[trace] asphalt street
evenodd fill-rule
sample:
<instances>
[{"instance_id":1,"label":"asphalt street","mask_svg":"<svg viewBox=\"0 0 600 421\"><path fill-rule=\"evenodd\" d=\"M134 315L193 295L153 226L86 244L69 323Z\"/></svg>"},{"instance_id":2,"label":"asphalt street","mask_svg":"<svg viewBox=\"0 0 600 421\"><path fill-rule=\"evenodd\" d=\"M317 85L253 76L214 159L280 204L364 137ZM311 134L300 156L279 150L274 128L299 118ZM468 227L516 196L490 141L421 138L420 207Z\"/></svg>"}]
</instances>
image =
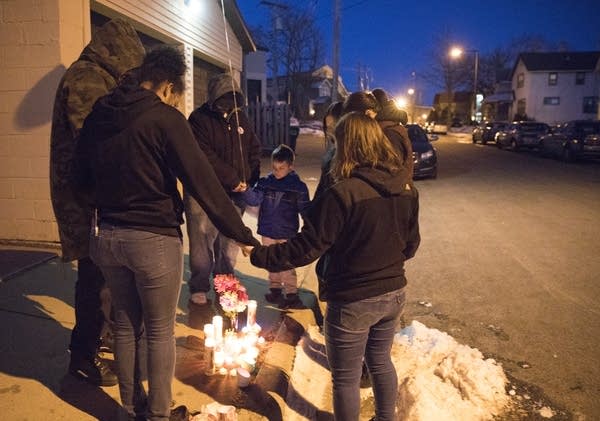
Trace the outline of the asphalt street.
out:
<instances>
[{"instance_id":1,"label":"asphalt street","mask_svg":"<svg viewBox=\"0 0 600 421\"><path fill-rule=\"evenodd\" d=\"M434 142L439 154L439 174L437 180L420 180L416 182L420 195L420 216L422 243L416 257L407 264L409 303L406 314L406 320L417 319L427 325L447 332L461 342L480 349L484 354L501 362L508 374L571 413L574 419L600 419L600 366L598 362L600 342L600 260L598 248L600 233L600 162L565 163L537 156L534 152L514 152L498 150L494 145L472 145L470 135L449 134Z\"/></svg>"}]
</instances>

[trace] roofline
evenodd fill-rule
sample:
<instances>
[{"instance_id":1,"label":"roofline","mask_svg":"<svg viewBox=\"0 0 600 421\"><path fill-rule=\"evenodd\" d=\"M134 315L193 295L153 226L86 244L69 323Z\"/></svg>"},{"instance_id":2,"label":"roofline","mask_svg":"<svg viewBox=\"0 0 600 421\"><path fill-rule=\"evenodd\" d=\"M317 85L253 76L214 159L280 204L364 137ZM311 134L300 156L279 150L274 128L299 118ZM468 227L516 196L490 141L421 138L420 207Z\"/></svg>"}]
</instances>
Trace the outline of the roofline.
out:
<instances>
[{"instance_id":1,"label":"roofline","mask_svg":"<svg viewBox=\"0 0 600 421\"><path fill-rule=\"evenodd\" d=\"M237 4L236 0L223 0L224 2L225 13L227 20L236 34L244 53L254 52L257 51L257 47L244 20L240 10Z\"/></svg>"}]
</instances>

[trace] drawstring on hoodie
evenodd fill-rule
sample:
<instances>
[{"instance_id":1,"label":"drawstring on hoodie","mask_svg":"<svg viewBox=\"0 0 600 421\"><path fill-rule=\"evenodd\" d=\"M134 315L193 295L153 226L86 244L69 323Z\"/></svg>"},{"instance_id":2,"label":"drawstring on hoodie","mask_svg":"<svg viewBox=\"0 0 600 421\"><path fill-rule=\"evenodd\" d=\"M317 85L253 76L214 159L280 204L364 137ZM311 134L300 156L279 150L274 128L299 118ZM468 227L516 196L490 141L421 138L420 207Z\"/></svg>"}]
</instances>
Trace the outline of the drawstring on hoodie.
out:
<instances>
[{"instance_id":1,"label":"drawstring on hoodie","mask_svg":"<svg viewBox=\"0 0 600 421\"><path fill-rule=\"evenodd\" d=\"M234 114L236 118L236 123L238 140L240 153L242 173L242 182L246 185L246 172L242 141L241 136L241 130L238 113L240 109L237 103L237 98L234 79L233 76L233 71L231 57L231 51L227 27L227 22L225 12L224 0L221 0L221 4L224 28L228 57L229 72L231 79L234 104L234 109L229 114L226 119L229 126L229 120L232 114Z\"/></svg>"}]
</instances>

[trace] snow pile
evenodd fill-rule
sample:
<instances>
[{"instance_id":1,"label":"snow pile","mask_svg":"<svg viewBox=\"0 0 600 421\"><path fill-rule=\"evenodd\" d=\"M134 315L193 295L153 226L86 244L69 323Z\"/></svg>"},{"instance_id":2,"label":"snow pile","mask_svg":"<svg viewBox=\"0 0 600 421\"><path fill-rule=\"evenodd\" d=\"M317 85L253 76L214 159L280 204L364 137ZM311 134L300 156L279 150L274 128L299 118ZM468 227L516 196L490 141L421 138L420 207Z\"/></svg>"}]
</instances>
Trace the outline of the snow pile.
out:
<instances>
[{"instance_id":1,"label":"snow pile","mask_svg":"<svg viewBox=\"0 0 600 421\"><path fill-rule=\"evenodd\" d=\"M510 397L505 393L506 377L500 365L491 359L485 359L480 351L458 343L448 334L428 327L414 320L411 325L397 334L392 349L392 357L399 379L398 401L399 419L405 421L476 421L489 420L500 414L510 401ZM317 419L320 411L332 412L331 380L327 365L323 338L317 327L311 326L296 348L296 357L286 400L289 410L285 419L292 421ZM374 414L373 403L372 388L361 389L361 405L369 419Z\"/></svg>"},{"instance_id":2,"label":"snow pile","mask_svg":"<svg viewBox=\"0 0 600 421\"><path fill-rule=\"evenodd\" d=\"M510 398L504 391L507 380L501 366L491 359L485 359L479 350L458 343L448 334L434 329L430 329L414 320L412 324L396 335L395 344L392 349L392 358L397 370L400 384L399 389L398 404L400 419L413 421L422 420L485 420L501 413L508 403Z\"/></svg>"}]
</instances>

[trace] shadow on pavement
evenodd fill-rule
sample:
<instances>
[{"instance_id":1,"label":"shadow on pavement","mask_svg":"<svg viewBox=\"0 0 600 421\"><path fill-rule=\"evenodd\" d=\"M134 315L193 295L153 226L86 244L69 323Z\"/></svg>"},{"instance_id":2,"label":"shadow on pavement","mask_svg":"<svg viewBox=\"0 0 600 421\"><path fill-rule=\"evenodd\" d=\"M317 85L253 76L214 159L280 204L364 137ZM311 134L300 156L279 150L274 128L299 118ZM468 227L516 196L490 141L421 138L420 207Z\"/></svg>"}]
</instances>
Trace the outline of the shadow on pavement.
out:
<instances>
[{"instance_id":1,"label":"shadow on pavement","mask_svg":"<svg viewBox=\"0 0 600 421\"><path fill-rule=\"evenodd\" d=\"M33 387L20 379L29 379L40 383L60 399L97 419L107 421L116 419L121 408L118 402L101 388L93 386L68 374L69 355L67 351L71 333L73 316L74 285L77 273L74 267L70 264L54 260L14 277L10 281L0 283L0 311L2 318L0 333L0 371L11 377L4 377L10 384L0 384L0 392L13 394L28 393ZM54 407L49 407L46 414L38 414L42 419L54 411ZM40 397L29 396L24 399L33 399L40 403ZM20 401L24 397L12 397Z\"/></svg>"}]
</instances>

